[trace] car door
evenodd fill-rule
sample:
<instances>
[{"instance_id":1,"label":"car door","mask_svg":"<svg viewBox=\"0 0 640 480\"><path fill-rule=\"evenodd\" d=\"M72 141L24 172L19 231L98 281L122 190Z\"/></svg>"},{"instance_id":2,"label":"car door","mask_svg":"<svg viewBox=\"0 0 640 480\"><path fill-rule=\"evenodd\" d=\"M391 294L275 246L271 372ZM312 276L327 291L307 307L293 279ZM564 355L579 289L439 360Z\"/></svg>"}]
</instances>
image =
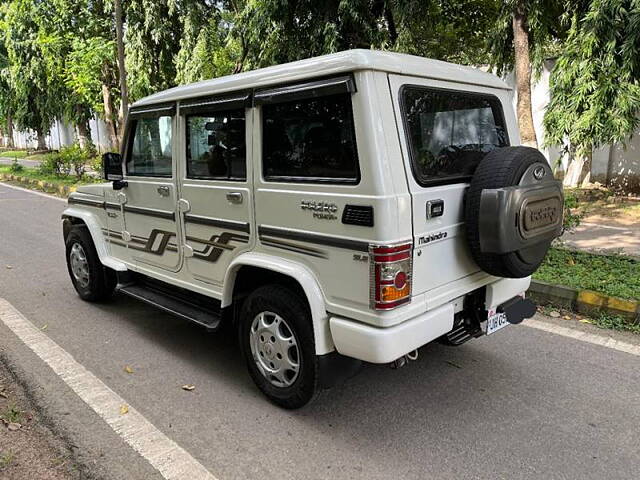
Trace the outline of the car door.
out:
<instances>
[{"instance_id":1,"label":"car door","mask_svg":"<svg viewBox=\"0 0 640 480\"><path fill-rule=\"evenodd\" d=\"M175 127L174 104L131 109L125 153L125 180L128 184L119 194L124 218L123 224L122 242L126 243L128 260L144 269L176 271L180 268L181 254L179 247L176 214L177 197L176 189L174 133Z\"/></svg>"},{"instance_id":2,"label":"car door","mask_svg":"<svg viewBox=\"0 0 640 480\"><path fill-rule=\"evenodd\" d=\"M480 270L472 258L466 242L464 226L464 203L465 193L478 162L490 151L510 144L510 138L517 138L517 132L509 131L505 120L510 100L508 91L473 85L464 85L432 79L394 75L389 75L389 80L412 200L415 254L414 259L414 295L442 287L454 291L459 282L489 275Z\"/></svg>"},{"instance_id":3,"label":"car door","mask_svg":"<svg viewBox=\"0 0 640 480\"><path fill-rule=\"evenodd\" d=\"M179 112L182 128L184 161L180 166L180 216L184 257L183 275L189 280L216 287L221 287L229 264L236 256L249 249L251 244L252 192L250 188L251 173L247 166L251 153L252 108L248 108L249 93L239 93L232 95L194 99L181 103Z\"/></svg>"}]
</instances>

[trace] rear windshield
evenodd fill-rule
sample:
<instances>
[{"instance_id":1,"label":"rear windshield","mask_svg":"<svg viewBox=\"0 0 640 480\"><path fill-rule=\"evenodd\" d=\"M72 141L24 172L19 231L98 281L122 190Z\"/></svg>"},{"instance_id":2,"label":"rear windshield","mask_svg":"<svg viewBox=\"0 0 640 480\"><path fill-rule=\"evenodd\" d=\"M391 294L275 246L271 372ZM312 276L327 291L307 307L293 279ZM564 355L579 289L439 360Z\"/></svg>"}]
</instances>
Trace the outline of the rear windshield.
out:
<instances>
[{"instance_id":1,"label":"rear windshield","mask_svg":"<svg viewBox=\"0 0 640 480\"><path fill-rule=\"evenodd\" d=\"M494 95L463 92L412 86L404 86L401 93L403 114L407 132L413 171L417 181L422 185L463 182L468 181L473 174L478 164L487 153L497 148L507 146L509 142L500 101Z\"/></svg>"}]
</instances>

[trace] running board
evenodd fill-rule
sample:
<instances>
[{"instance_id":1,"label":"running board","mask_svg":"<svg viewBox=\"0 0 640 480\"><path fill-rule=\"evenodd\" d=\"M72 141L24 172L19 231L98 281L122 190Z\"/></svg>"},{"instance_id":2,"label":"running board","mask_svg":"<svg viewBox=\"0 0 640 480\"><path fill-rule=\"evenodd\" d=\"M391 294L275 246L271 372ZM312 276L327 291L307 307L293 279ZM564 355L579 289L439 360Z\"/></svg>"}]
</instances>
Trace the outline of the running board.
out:
<instances>
[{"instance_id":1,"label":"running board","mask_svg":"<svg viewBox=\"0 0 640 480\"><path fill-rule=\"evenodd\" d=\"M142 284L132 284L118 284L117 291L156 307L164 311L202 326L210 331L214 331L220 326L221 320L221 315L219 309L212 308L208 308L178 297L156 288ZM215 304L215 299L210 299L212 304Z\"/></svg>"}]
</instances>

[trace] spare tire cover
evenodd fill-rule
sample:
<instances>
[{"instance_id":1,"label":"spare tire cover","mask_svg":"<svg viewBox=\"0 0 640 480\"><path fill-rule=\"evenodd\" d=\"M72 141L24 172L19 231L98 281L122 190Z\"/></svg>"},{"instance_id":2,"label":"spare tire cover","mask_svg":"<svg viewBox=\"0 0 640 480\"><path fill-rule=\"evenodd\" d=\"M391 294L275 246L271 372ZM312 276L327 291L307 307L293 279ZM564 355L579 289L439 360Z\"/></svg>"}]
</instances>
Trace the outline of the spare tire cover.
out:
<instances>
[{"instance_id":1,"label":"spare tire cover","mask_svg":"<svg viewBox=\"0 0 640 480\"><path fill-rule=\"evenodd\" d=\"M488 153L477 167L466 195L465 210L466 236L472 256L481 269L492 275L513 278L521 278L531 275L541 264L554 238L562 233L562 220L563 200L561 183L555 180L546 158L536 149L521 146L500 148Z\"/></svg>"}]
</instances>

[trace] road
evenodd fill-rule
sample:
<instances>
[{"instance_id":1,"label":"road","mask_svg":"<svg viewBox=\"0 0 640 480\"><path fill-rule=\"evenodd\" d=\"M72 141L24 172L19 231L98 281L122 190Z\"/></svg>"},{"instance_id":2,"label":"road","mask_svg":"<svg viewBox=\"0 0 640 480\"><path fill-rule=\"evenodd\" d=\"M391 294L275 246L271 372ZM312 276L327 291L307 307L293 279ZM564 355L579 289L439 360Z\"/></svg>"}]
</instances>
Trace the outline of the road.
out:
<instances>
[{"instance_id":1,"label":"road","mask_svg":"<svg viewBox=\"0 0 640 480\"><path fill-rule=\"evenodd\" d=\"M23 158L18 158L18 163L24 167L33 168L38 167L42 162L38 160L34 160ZM15 158L7 157L0 157L0 164L5 165L11 165Z\"/></svg>"},{"instance_id":2,"label":"road","mask_svg":"<svg viewBox=\"0 0 640 480\"><path fill-rule=\"evenodd\" d=\"M454 349L436 343L421 349L419 360L396 372L385 366L369 366L343 386L325 393L314 404L297 411L283 411L265 401L251 382L233 340L229 336L212 334L122 296L102 305L84 303L76 296L66 273L60 224L64 202L0 185L0 298L4 298L43 334L73 358L218 479L540 479L636 479L640 470L640 356L525 326L512 327ZM144 479L163 478L150 462L137 453L4 323L0 320L0 355L19 376L56 432L72 445L82 463L89 466L94 476L112 479ZM612 338L639 345L638 336L611 333ZM606 336L605 332L565 321L562 325ZM191 383L197 388L189 393L180 386ZM540 317L536 320L553 325L556 320Z\"/></svg>"}]
</instances>

